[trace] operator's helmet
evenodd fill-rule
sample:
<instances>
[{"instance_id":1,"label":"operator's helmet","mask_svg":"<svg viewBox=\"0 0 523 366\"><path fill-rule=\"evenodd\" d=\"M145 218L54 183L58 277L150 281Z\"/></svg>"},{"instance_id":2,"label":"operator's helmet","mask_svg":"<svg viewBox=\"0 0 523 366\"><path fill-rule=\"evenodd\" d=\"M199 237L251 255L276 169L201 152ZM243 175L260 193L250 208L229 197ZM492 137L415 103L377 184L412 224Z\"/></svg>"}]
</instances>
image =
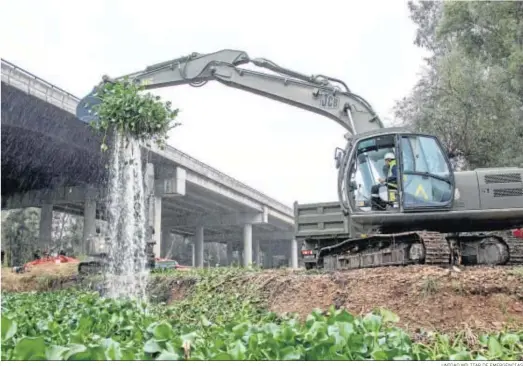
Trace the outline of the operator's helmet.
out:
<instances>
[{"instance_id":1,"label":"operator's helmet","mask_svg":"<svg viewBox=\"0 0 523 366\"><path fill-rule=\"evenodd\" d=\"M395 158L395 157L394 153L390 152L388 153L386 153L384 157L384 160L394 160Z\"/></svg>"}]
</instances>

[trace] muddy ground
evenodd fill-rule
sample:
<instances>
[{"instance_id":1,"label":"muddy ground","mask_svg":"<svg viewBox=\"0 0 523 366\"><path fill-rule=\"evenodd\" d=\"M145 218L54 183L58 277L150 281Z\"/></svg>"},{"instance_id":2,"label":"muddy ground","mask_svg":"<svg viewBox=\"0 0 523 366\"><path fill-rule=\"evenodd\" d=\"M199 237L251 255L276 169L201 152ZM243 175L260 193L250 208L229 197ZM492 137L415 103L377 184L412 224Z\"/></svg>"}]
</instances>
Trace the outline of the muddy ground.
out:
<instances>
[{"instance_id":1,"label":"muddy ground","mask_svg":"<svg viewBox=\"0 0 523 366\"><path fill-rule=\"evenodd\" d=\"M279 313L295 312L304 318L315 308L327 310L331 305L346 309L354 314L366 313L378 307L384 307L399 315L401 325L410 331L427 330L450 331L466 330L477 331L493 331L505 328L523 329L523 267L501 267L491 268L479 267L463 269L459 272L434 267L412 266L401 268L382 268L330 273L293 272L288 270L271 270L255 273L241 273L235 282L253 285L265 301L269 310ZM49 280L52 268L43 273L14 274L2 268L2 291L14 291L43 290L47 288L68 288L68 281L75 282L74 268L69 269L65 266L60 269L60 275L53 273L53 280ZM177 279L167 276L158 276L151 282L157 293L165 293L165 299L169 302L179 301L190 296L195 282L186 276Z\"/></svg>"}]
</instances>

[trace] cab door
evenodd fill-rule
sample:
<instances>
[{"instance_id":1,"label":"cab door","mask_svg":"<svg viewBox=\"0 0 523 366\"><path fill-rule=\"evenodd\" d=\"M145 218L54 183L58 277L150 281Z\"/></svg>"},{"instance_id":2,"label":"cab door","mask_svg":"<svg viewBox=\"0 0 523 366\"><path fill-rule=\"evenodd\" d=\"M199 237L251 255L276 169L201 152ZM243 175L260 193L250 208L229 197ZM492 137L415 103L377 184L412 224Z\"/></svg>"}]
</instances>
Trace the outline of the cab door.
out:
<instances>
[{"instance_id":1,"label":"cab door","mask_svg":"<svg viewBox=\"0 0 523 366\"><path fill-rule=\"evenodd\" d=\"M398 136L399 140L398 142L401 161L400 165L401 175L401 205L403 211L416 211L449 210L453 204L455 184L453 174L450 163L438 139L434 136L418 134L403 134Z\"/></svg>"}]
</instances>

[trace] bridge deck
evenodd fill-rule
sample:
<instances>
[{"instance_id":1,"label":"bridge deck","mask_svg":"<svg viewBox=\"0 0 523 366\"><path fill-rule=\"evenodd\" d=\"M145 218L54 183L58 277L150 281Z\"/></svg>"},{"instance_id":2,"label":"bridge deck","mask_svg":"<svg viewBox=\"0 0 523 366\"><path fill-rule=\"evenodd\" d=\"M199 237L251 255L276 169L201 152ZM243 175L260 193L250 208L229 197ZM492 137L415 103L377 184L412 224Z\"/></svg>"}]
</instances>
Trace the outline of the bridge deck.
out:
<instances>
[{"instance_id":1,"label":"bridge deck","mask_svg":"<svg viewBox=\"0 0 523 366\"><path fill-rule=\"evenodd\" d=\"M79 98L52 84L2 59L2 186L3 196L46 188L51 189L67 186L90 185L98 185L104 182L106 157L99 152L99 138L93 134L88 125L77 119L74 115ZM229 212L243 213L262 212L266 207L269 211L269 225L260 230L266 231L283 230L291 232L294 226L294 216L293 209L169 145L164 151L153 146L143 147L153 152L153 161L160 166L180 167L186 170L187 193L183 196L164 200L165 214L173 217L190 212L220 215ZM178 230L194 231L193 227L183 227ZM82 209L78 201L74 210ZM72 208L76 204L72 202L67 206ZM233 232L241 236L236 227Z\"/></svg>"}]
</instances>

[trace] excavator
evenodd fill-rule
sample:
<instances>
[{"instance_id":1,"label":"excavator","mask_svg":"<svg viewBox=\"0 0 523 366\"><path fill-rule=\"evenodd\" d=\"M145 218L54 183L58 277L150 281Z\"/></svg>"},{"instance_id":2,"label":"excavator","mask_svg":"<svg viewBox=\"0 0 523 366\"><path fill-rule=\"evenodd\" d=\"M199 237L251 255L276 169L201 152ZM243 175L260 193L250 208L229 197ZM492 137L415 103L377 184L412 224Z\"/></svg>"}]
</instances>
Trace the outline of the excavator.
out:
<instances>
[{"instance_id":1,"label":"excavator","mask_svg":"<svg viewBox=\"0 0 523 366\"><path fill-rule=\"evenodd\" d=\"M306 268L347 269L418 264L444 266L456 264L469 265L518 265L523 263L523 239L510 234L512 230L523 226L523 168L493 168L454 172L449 155L437 136L416 132L404 127L386 128L367 100L355 93L341 80L321 74L308 75L282 67L265 58L250 58L245 51L226 49L214 53L204 54L196 53L147 67L143 70L114 79L104 76L103 83L125 80L143 85L146 90L182 85L200 87L210 81L214 81L318 114L336 122L345 129L346 146L335 150L339 206L345 221L344 232L329 236L327 227L322 235L299 238L314 244L311 249L301 250ZM88 123L97 117L91 107L101 102L95 95L96 88L78 103L77 117ZM385 155L394 157L397 169L397 183L392 187L381 179ZM240 66L250 64L262 68L263 72L251 70ZM297 227L308 218L298 217Z\"/></svg>"}]
</instances>

